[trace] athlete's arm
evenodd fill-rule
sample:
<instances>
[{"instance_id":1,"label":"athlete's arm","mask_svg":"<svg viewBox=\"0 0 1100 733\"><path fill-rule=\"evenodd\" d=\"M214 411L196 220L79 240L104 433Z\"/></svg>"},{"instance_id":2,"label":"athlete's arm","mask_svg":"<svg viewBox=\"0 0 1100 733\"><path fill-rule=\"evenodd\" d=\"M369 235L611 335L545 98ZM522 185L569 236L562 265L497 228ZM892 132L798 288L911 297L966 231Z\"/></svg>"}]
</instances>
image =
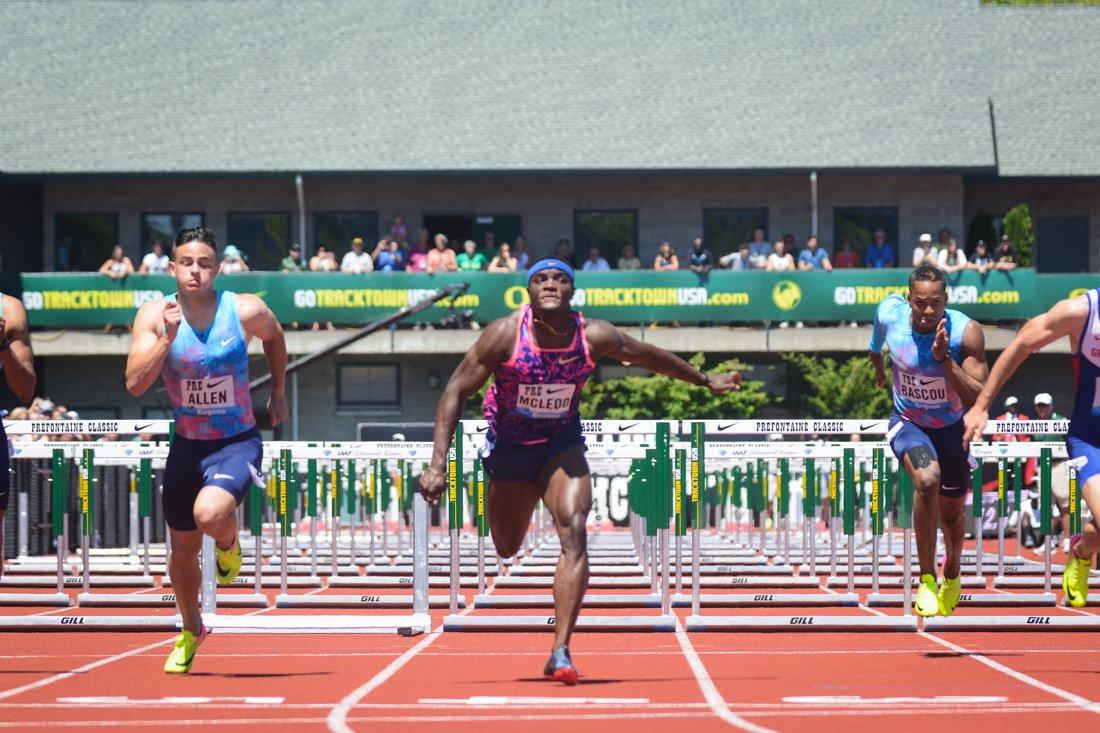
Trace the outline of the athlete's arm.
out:
<instances>
[{"instance_id":1,"label":"athlete's arm","mask_svg":"<svg viewBox=\"0 0 1100 733\"><path fill-rule=\"evenodd\" d=\"M32 352L29 336L26 311L19 299L4 295L3 300L3 317L0 317L0 364L2 364L5 378L8 385L21 402L29 403L33 396L36 383Z\"/></svg>"},{"instance_id":2,"label":"athlete's arm","mask_svg":"<svg viewBox=\"0 0 1100 733\"><path fill-rule=\"evenodd\" d=\"M141 396L153 385L160 374L172 343L177 333L181 318L181 312L178 305L175 301L168 302L164 300L147 303L139 310L134 322L131 348L126 365L126 388L134 396Z\"/></svg>"},{"instance_id":3,"label":"athlete's arm","mask_svg":"<svg viewBox=\"0 0 1100 733\"><path fill-rule=\"evenodd\" d=\"M427 500L434 504L446 486L446 466L448 450L466 400L485 383L498 365L508 359L515 339L515 331L518 325L513 317L496 320L487 327L450 377L438 404L435 417L433 454L428 468L420 478L420 490Z\"/></svg>"},{"instance_id":4,"label":"athlete's arm","mask_svg":"<svg viewBox=\"0 0 1100 733\"><path fill-rule=\"evenodd\" d=\"M285 375L288 358L283 329L266 303L257 296L249 294L237 294L238 314L246 334L250 339L253 335L261 340L271 376L271 390L267 405L272 427L276 426L288 418L288 410L285 398Z\"/></svg>"},{"instance_id":5,"label":"athlete's arm","mask_svg":"<svg viewBox=\"0 0 1100 733\"><path fill-rule=\"evenodd\" d=\"M888 384L885 372L882 350L885 344L886 329L879 316L877 307L872 329L872 334L869 346L869 358L875 370L877 386L881 389L886 389Z\"/></svg>"},{"instance_id":6,"label":"athlete's arm","mask_svg":"<svg viewBox=\"0 0 1100 733\"><path fill-rule=\"evenodd\" d=\"M593 361L605 356L699 386L704 386L716 393L740 389L741 377L739 371L711 376L695 368L675 354L633 338L606 321L592 320L587 323L586 334Z\"/></svg>"},{"instance_id":7,"label":"athlete's arm","mask_svg":"<svg viewBox=\"0 0 1100 733\"><path fill-rule=\"evenodd\" d=\"M968 444L973 439L980 437L984 431L988 416L989 406L1007 381L1015 372L1028 356L1060 338L1066 336L1073 338L1080 333L1088 316L1088 300L1083 296L1058 302L1048 311L1028 321L1020 330L1015 338L996 361L983 387L964 419L965 426L964 443Z\"/></svg>"},{"instance_id":8,"label":"athlete's arm","mask_svg":"<svg viewBox=\"0 0 1100 733\"><path fill-rule=\"evenodd\" d=\"M971 320L965 328L961 347L962 363L956 363L951 356L945 320L940 322L932 349L933 357L942 363L951 385L959 395L965 406L972 406L988 377L988 368L984 346L984 334L979 323Z\"/></svg>"}]
</instances>

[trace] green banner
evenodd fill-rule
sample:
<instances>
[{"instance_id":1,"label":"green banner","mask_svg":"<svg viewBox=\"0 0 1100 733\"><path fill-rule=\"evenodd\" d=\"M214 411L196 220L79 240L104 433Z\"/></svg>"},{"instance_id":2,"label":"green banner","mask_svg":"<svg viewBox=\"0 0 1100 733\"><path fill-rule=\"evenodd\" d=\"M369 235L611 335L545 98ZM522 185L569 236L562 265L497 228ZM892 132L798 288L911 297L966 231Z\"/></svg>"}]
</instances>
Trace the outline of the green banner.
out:
<instances>
[{"instance_id":1,"label":"green banner","mask_svg":"<svg viewBox=\"0 0 1100 733\"><path fill-rule=\"evenodd\" d=\"M590 316L627 324L660 321L696 322L819 321L871 321L876 306L890 293L906 293L908 269L886 270L844 270L782 273L717 271L703 277L687 271L578 273L573 305ZM217 288L260 295L283 323L331 322L344 325L362 323L418 302L445 284L469 282L469 292L455 301L452 308L460 315L469 310L481 324L508 314L528 301L523 275L476 272L433 275L418 273L371 273L363 276L332 273L289 274L261 272L217 277ZM6 276L0 280L0 290L23 299L32 327L71 328L130 324L140 305L176 291L173 277L133 275L119 282L102 275L41 273ZM1100 285L1100 275L1038 275L1031 269L1022 268L1009 272L994 271L983 277L972 271L949 275L949 305L983 322L1019 320L1033 316L1058 300ZM446 300L413 317L414 321L438 322L449 314L452 304Z\"/></svg>"}]
</instances>

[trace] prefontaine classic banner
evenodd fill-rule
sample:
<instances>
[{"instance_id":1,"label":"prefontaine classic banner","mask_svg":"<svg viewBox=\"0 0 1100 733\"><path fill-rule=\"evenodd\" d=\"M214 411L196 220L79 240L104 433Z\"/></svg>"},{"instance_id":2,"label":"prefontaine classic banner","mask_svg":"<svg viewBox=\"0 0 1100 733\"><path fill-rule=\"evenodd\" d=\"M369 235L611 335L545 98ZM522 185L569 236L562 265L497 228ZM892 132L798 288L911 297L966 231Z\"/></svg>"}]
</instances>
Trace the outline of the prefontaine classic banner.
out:
<instances>
[{"instance_id":1,"label":"prefontaine classic banner","mask_svg":"<svg viewBox=\"0 0 1100 733\"><path fill-rule=\"evenodd\" d=\"M704 278L687 271L655 273L651 271L578 273L573 304L588 316L623 324L677 321L681 324L780 321L870 321L878 303L890 293L906 294L908 270L844 270L784 273L716 271ZM364 275L317 273L286 274L265 272L218 276L217 287L260 295L283 323L333 322L344 325L361 324L413 304L443 285L468 281L470 290L452 304L456 312L472 311L475 320L484 323L512 312L527 301L523 274L465 273L434 275L407 273L371 273ZM75 328L130 323L140 305L175 291L171 277L134 275L119 282L97 274L27 274L2 277L2 291L23 298L32 327ZM972 271L949 276L949 304L984 322L1023 320L1041 312L1060 299L1100 286L1100 275L1038 275L1031 269L1022 268L1009 272L991 272L983 277ZM452 303L444 301L410 319L416 321L437 321L447 315Z\"/></svg>"}]
</instances>

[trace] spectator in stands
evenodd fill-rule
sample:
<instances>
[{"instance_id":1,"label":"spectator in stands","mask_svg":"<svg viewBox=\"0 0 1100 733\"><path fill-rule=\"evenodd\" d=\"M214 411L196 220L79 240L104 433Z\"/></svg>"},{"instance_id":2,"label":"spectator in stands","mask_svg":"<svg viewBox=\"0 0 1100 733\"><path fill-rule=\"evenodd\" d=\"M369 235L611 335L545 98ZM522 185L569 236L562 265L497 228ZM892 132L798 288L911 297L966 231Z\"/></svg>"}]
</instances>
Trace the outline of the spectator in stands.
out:
<instances>
[{"instance_id":1,"label":"spectator in stands","mask_svg":"<svg viewBox=\"0 0 1100 733\"><path fill-rule=\"evenodd\" d=\"M833 266L826 252L819 245L819 239L817 235L811 234L806 241L806 248L799 253L798 260L798 269L802 271L819 270L831 271Z\"/></svg>"},{"instance_id":2,"label":"spectator in stands","mask_svg":"<svg viewBox=\"0 0 1100 733\"><path fill-rule=\"evenodd\" d=\"M351 248L344 256L341 261L340 271L347 274L362 274L373 271L374 267L373 261L370 255L364 251L364 244L363 239L359 237L355 237L352 241Z\"/></svg>"},{"instance_id":3,"label":"spectator in stands","mask_svg":"<svg viewBox=\"0 0 1100 733\"><path fill-rule=\"evenodd\" d=\"M994 257L994 269L1007 271L1015 269L1018 263L1015 255L1010 237L1007 235L1002 235L1001 240Z\"/></svg>"},{"instance_id":4,"label":"spectator in stands","mask_svg":"<svg viewBox=\"0 0 1100 733\"><path fill-rule=\"evenodd\" d=\"M1051 484L1051 493L1053 501L1058 507L1061 515L1062 539L1063 552L1068 552L1070 539L1069 522L1068 468L1066 459L1052 459ZM1040 393L1035 395L1034 400L1035 419L1046 421L1066 420L1065 417L1055 412L1053 408L1053 397L1048 393ZM1036 442L1061 442L1065 441L1065 436L1056 434L1043 434L1032 437Z\"/></svg>"},{"instance_id":5,"label":"spectator in stands","mask_svg":"<svg viewBox=\"0 0 1100 733\"><path fill-rule=\"evenodd\" d=\"M501 243L496 256L489 262L488 269L489 272L505 273L514 273L517 269L518 264L516 258L512 255L511 246L507 243Z\"/></svg>"},{"instance_id":6,"label":"spectator in stands","mask_svg":"<svg viewBox=\"0 0 1100 733\"><path fill-rule=\"evenodd\" d=\"M713 267L714 263L714 259L710 250L704 247L704 243L702 238L698 237L693 240L692 249L688 255L689 269L699 275L707 275Z\"/></svg>"},{"instance_id":7,"label":"spectator in stands","mask_svg":"<svg viewBox=\"0 0 1100 733\"><path fill-rule=\"evenodd\" d=\"M623 248L622 253L617 263L617 269L633 271L642 269L642 265L641 261L636 255L634 245L630 244L626 244Z\"/></svg>"},{"instance_id":8,"label":"spectator in stands","mask_svg":"<svg viewBox=\"0 0 1100 733\"><path fill-rule=\"evenodd\" d=\"M524 270L528 269L529 261L529 257L527 241L524 235L521 234L516 237L512 247L512 256L516 261L516 270Z\"/></svg>"},{"instance_id":9,"label":"spectator in stands","mask_svg":"<svg viewBox=\"0 0 1100 733\"><path fill-rule=\"evenodd\" d=\"M753 269L754 267L750 253L750 247L749 243L744 243L739 246L738 250L722 257L717 261L720 267L732 270L742 270Z\"/></svg>"},{"instance_id":10,"label":"spectator in stands","mask_svg":"<svg viewBox=\"0 0 1100 733\"><path fill-rule=\"evenodd\" d=\"M493 259L497 254L497 245L494 231L488 230L483 235L483 245L480 250L483 253L487 260Z\"/></svg>"},{"instance_id":11,"label":"spectator in stands","mask_svg":"<svg viewBox=\"0 0 1100 733\"><path fill-rule=\"evenodd\" d=\"M286 273L294 273L301 272L306 270L306 264L302 261L300 245L295 243L289 247L288 256L283 259L280 264L280 271Z\"/></svg>"},{"instance_id":12,"label":"spectator in stands","mask_svg":"<svg viewBox=\"0 0 1100 733\"><path fill-rule=\"evenodd\" d=\"M400 244L407 242L407 230L402 216L399 215L394 217L388 232L389 237Z\"/></svg>"},{"instance_id":13,"label":"spectator in stands","mask_svg":"<svg viewBox=\"0 0 1100 733\"><path fill-rule=\"evenodd\" d=\"M967 263L965 255L954 238L949 239L945 248L940 251L938 258L938 265L940 269L948 273L958 272L967 268Z\"/></svg>"},{"instance_id":14,"label":"spectator in stands","mask_svg":"<svg viewBox=\"0 0 1100 733\"><path fill-rule=\"evenodd\" d=\"M655 257L653 269L656 271L674 271L679 269L679 261L677 255L673 250L670 242L664 241L660 246L657 256Z\"/></svg>"},{"instance_id":15,"label":"spectator in stands","mask_svg":"<svg viewBox=\"0 0 1100 733\"><path fill-rule=\"evenodd\" d=\"M472 240L467 239L464 243L463 247L464 249L463 253L459 254L456 259L458 269L464 271L477 271L484 270L488 263L488 258L482 253L477 250L476 243Z\"/></svg>"},{"instance_id":16,"label":"spectator in stands","mask_svg":"<svg viewBox=\"0 0 1100 733\"><path fill-rule=\"evenodd\" d=\"M606 259L602 257L599 247L591 247L589 251L589 256L582 266L582 270L587 272L602 271L610 271L610 266Z\"/></svg>"},{"instance_id":17,"label":"spectator in stands","mask_svg":"<svg viewBox=\"0 0 1100 733\"><path fill-rule=\"evenodd\" d=\"M932 245L932 236L928 233L923 233L920 237L917 245L914 250L912 260L912 266L915 268L925 264L938 265L939 251Z\"/></svg>"},{"instance_id":18,"label":"spectator in stands","mask_svg":"<svg viewBox=\"0 0 1100 733\"><path fill-rule=\"evenodd\" d=\"M223 259L219 267L219 274L235 274L249 272L250 268L245 261L243 255L238 248L230 244L223 249Z\"/></svg>"},{"instance_id":19,"label":"spectator in stands","mask_svg":"<svg viewBox=\"0 0 1100 733\"><path fill-rule=\"evenodd\" d=\"M894 268L896 261L893 247L886 240L886 235L884 229L879 229L874 232L874 238L872 243L867 249L865 253L865 266L872 269Z\"/></svg>"},{"instance_id":20,"label":"spectator in stands","mask_svg":"<svg viewBox=\"0 0 1100 733\"><path fill-rule=\"evenodd\" d=\"M778 239L775 243L773 253L769 255L765 269L769 271L780 272L795 270L795 263L793 257L785 251L785 242Z\"/></svg>"},{"instance_id":21,"label":"spectator in stands","mask_svg":"<svg viewBox=\"0 0 1100 733\"><path fill-rule=\"evenodd\" d=\"M440 272L454 272L458 271L458 267L456 257L454 251L449 248L449 241L446 235L442 234L437 234L434 239L434 248L429 251L426 264L426 271L433 274Z\"/></svg>"},{"instance_id":22,"label":"spectator in stands","mask_svg":"<svg viewBox=\"0 0 1100 733\"><path fill-rule=\"evenodd\" d=\"M937 250L941 252L946 249L949 243L952 238L952 234L950 228L943 227L938 230L937 237Z\"/></svg>"},{"instance_id":23,"label":"spectator in stands","mask_svg":"<svg viewBox=\"0 0 1100 733\"><path fill-rule=\"evenodd\" d=\"M426 228L419 231L417 242L412 245L408 254L406 270L410 272L422 272L426 271L427 259L428 253L431 248L431 238L430 233Z\"/></svg>"},{"instance_id":24,"label":"spectator in stands","mask_svg":"<svg viewBox=\"0 0 1100 733\"><path fill-rule=\"evenodd\" d=\"M860 261L859 254L852 248L851 241L847 238L841 239L841 250L835 254L835 267L839 269L850 269L860 267Z\"/></svg>"},{"instance_id":25,"label":"spectator in stands","mask_svg":"<svg viewBox=\"0 0 1100 733\"><path fill-rule=\"evenodd\" d=\"M99 268L98 272L107 276L112 279L117 280L123 279L134 272L134 268L129 257L125 256L123 248L117 244L113 249L110 257Z\"/></svg>"},{"instance_id":26,"label":"spectator in stands","mask_svg":"<svg viewBox=\"0 0 1100 733\"><path fill-rule=\"evenodd\" d=\"M316 249L315 255L310 258L309 265L309 270L313 272L329 272L337 270L334 253L328 250L322 245L318 245Z\"/></svg>"},{"instance_id":27,"label":"spectator in stands","mask_svg":"<svg viewBox=\"0 0 1100 733\"><path fill-rule=\"evenodd\" d=\"M373 257L375 270L388 272L395 271L404 271L406 264L406 255L398 240L391 236L387 236L378 242Z\"/></svg>"},{"instance_id":28,"label":"spectator in stands","mask_svg":"<svg viewBox=\"0 0 1100 733\"><path fill-rule=\"evenodd\" d=\"M573 268L577 268L578 264L572 250L572 246L569 239L563 238L557 241L555 257L567 263Z\"/></svg>"},{"instance_id":29,"label":"spectator in stands","mask_svg":"<svg viewBox=\"0 0 1100 733\"><path fill-rule=\"evenodd\" d=\"M976 244L967 269L978 271L979 275L983 276L993 267L993 261L988 252L984 240L979 239Z\"/></svg>"},{"instance_id":30,"label":"spectator in stands","mask_svg":"<svg viewBox=\"0 0 1100 733\"><path fill-rule=\"evenodd\" d=\"M773 251L773 245L765 239L765 230L759 226L753 229L753 241L748 244L749 248L751 263L751 267L757 269L766 269L767 260Z\"/></svg>"},{"instance_id":31,"label":"spectator in stands","mask_svg":"<svg viewBox=\"0 0 1100 733\"><path fill-rule=\"evenodd\" d=\"M167 273L170 259L164 251L163 244L158 240L154 240L151 247L151 251L144 256L139 271L142 274L160 274Z\"/></svg>"}]
</instances>

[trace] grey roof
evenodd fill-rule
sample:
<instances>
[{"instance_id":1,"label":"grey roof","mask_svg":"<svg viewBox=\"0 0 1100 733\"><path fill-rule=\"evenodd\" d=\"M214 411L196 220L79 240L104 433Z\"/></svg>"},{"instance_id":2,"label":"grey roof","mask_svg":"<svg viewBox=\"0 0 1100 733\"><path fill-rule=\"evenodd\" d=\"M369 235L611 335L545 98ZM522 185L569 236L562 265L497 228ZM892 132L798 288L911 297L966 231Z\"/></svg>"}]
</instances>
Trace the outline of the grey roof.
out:
<instances>
[{"instance_id":1,"label":"grey roof","mask_svg":"<svg viewBox=\"0 0 1100 733\"><path fill-rule=\"evenodd\" d=\"M1100 176L1100 5L1077 7L990 7L982 12L990 31L990 92L994 114L999 173L1004 176Z\"/></svg>"},{"instance_id":2,"label":"grey roof","mask_svg":"<svg viewBox=\"0 0 1100 733\"><path fill-rule=\"evenodd\" d=\"M287 2L210 0L205 2L3 2L0 14L0 171L13 174L325 172L773 170L906 168L994 171L985 12L975 0L689 0L550 0L523 2L486 0L373 0L369 2ZM996 103L998 143L1018 171L1028 171L1045 148L1016 138L1037 124L1020 94ZM1074 104L1088 109L1076 140L1095 135L1096 96ZM1077 57L1075 70L1095 80L1094 58ZM1086 31L1052 22L1051 32ZM1095 30L1094 12L1081 13Z\"/></svg>"}]
</instances>

